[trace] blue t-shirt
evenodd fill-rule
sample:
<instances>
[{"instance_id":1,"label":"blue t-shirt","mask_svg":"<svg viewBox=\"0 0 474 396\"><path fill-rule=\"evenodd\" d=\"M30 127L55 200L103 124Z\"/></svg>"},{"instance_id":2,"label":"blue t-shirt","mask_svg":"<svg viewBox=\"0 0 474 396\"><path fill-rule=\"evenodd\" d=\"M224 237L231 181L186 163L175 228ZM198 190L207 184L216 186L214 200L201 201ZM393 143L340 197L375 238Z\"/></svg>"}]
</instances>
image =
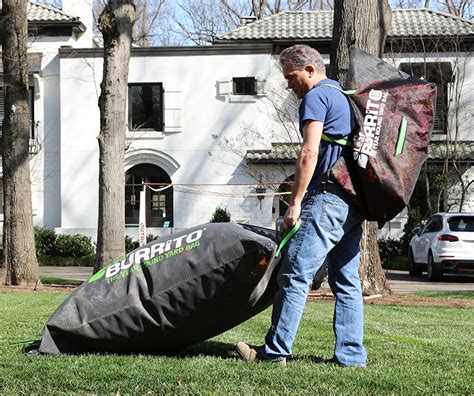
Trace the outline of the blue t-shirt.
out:
<instances>
[{"instance_id":1,"label":"blue t-shirt","mask_svg":"<svg viewBox=\"0 0 474 396\"><path fill-rule=\"evenodd\" d=\"M325 83L341 87L337 81L329 79L324 79L314 86L303 98L299 108L299 124L300 132L303 136L303 127L306 120L319 121L323 123L323 133L332 137L348 139L351 132L354 126L354 120L351 108L348 100L343 93L332 87L321 85ZM341 155L344 146L333 143L327 143L321 139L317 164L308 188L308 190L315 190L319 187L324 175L334 164Z\"/></svg>"}]
</instances>

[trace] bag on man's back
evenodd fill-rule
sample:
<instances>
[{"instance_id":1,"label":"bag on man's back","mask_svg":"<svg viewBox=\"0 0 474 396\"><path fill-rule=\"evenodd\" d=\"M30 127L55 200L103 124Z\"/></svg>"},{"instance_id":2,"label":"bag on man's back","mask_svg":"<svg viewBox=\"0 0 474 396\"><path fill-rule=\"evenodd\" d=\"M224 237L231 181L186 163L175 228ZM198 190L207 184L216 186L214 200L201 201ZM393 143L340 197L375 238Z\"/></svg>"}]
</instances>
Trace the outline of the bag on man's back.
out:
<instances>
[{"instance_id":1,"label":"bag on man's back","mask_svg":"<svg viewBox=\"0 0 474 396\"><path fill-rule=\"evenodd\" d=\"M354 201L367 220L379 222L379 227L399 214L408 203L415 187L422 166L426 159L433 124L436 93L436 85L411 77L392 66L352 46L350 52L349 88L356 88L356 92L347 95L354 112L357 126L351 148L344 149L344 154L331 169L331 175Z\"/></svg>"},{"instance_id":2,"label":"bag on man's back","mask_svg":"<svg viewBox=\"0 0 474 396\"><path fill-rule=\"evenodd\" d=\"M72 293L51 316L46 323L39 351L47 354L97 352L134 353L155 353L172 352L222 333L250 318L270 305L278 288L275 275L279 258L275 235L258 227L238 225L234 223L211 223L165 236L136 249L125 257L99 271Z\"/></svg>"}]
</instances>

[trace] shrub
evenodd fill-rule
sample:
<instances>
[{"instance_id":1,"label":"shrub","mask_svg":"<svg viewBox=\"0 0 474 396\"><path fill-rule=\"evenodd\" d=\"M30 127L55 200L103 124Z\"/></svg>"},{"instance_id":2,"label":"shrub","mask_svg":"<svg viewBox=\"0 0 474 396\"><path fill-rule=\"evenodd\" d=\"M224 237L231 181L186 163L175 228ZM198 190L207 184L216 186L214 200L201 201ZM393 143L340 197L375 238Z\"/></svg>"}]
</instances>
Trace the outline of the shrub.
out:
<instances>
[{"instance_id":1,"label":"shrub","mask_svg":"<svg viewBox=\"0 0 474 396\"><path fill-rule=\"evenodd\" d=\"M130 236L126 235L125 238L125 252L128 253L134 250L138 247L138 242L137 240L133 240Z\"/></svg>"},{"instance_id":2,"label":"shrub","mask_svg":"<svg viewBox=\"0 0 474 396\"><path fill-rule=\"evenodd\" d=\"M408 218L403 230L404 234L401 239L402 247L403 251L408 254L409 243L413 235L412 234L413 229L421 225L424 218L418 208L413 208L408 210Z\"/></svg>"},{"instance_id":3,"label":"shrub","mask_svg":"<svg viewBox=\"0 0 474 396\"><path fill-rule=\"evenodd\" d=\"M57 236L55 245L56 247L56 255L62 257L81 257L93 254L95 250L94 246L90 237L85 236L80 234L70 235L61 234Z\"/></svg>"},{"instance_id":4,"label":"shrub","mask_svg":"<svg viewBox=\"0 0 474 396\"><path fill-rule=\"evenodd\" d=\"M388 259L394 257L403 256L404 252L402 249L402 244L401 240L392 239L388 238L386 239L382 239L378 240L379 250L380 255L382 262L387 263Z\"/></svg>"},{"instance_id":5,"label":"shrub","mask_svg":"<svg viewBox=\"0 0 474 396\"><path fill-rule=\"evenodd\" d=\"M94 267L96 261L96 257L95 253L89 255L81 257L69 257L47 256L38 256L38 264L41 266L59 266L64 267L77 266Z\"/></svg>"},{"instance_id":6,"label":"shrub","mask_svg":"<svg viewBox=\"0 0 474 396\"><path fill-rule=\"evenodd\" d=\"M54 255L56 250L56 243L57 235L54 230L51 230L47 228L38 227L34 227L35 240L36 252L37 256L41 256Z\"/></svg>"},{"instance_id":7,"label":"shrub","mask_svg":"<svg viewBox=\"0 0 474 396\"><path fill-rule=\"evenodd\" d=\"M148 234L147 237L147 243L151 242L159 238L159 236L157 235L152 234Z\"/></svg>"},{"instance_id":8,"label":"shrub","mask_svg":"<svg viewBox=\"0 0 474 396\"><path fill-rule=\"evenodd\" d=\"M210 221L213 223L224 222L230 222L231 220L231 216L230 214L225 208L217 207Z\"/></svg>"},{"instance_id":9,"label":"shrub","mask_svg":"<svg viewBox=\"0 0 474 396\"><path fill-rule=\"evenodd\" d=\"M138 240L133 240L130 236L126 235L125 238L125 252L128 253L138 248L139 244ZM147 237L147 243L148 243L155 240L159 238L159 236L158 235L148 234Z\"/></svg>"}]
</instances>

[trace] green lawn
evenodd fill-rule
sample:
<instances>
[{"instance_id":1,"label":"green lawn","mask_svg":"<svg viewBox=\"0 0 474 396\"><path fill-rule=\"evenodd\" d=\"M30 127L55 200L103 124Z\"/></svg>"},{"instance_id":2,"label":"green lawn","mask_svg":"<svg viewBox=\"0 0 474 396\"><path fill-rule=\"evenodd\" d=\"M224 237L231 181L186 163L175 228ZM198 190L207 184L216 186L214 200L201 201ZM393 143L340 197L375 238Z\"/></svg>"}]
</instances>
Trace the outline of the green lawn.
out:
<instances>
[{"instance_id":1,"label":"green lawn","mask_svg":"<svg viewBox=\"0 0 474 396\"><path fill-rule=\"evenodd\" d=\"M431 394L474 394L474 353L472 334L474 315L472 309L429 307L404 307L369 305L365 307L366 329L366 344L370 360L366 369L344 368L318 363L318 357L330 358L332 354L332 303L308 303L294 352L297 358L284 367L264 363L251 364L238 360L232 345L241 340L260 343L269 323L270 310L266 311L248 322L208 342L194 347L179 356L119 356L115 355L43 356L29 357L23 354L20 346L10 346L13 341L38 337L47 318L66 296L62 293L42 293L0 293L0 394L49 394L53 393L120 394L170 393L189 394L320 394Z\"/></svg>"},{"instance_id":2,"label":"green lawn","mask_svg":"<svg viewBox=\"0 0 474 396\"><path fill-rule=\"evenodd\" d=\"M64 278L53 277L47 276L40 276L40 280L43 284L48 285L55 284L60 285L77 286L82 285L83 281Z\"/></svg>"},{"instance_id":3,"label":"green lawn","mask_svg":"<svg viewBox=\"0 0 474 396\"><path fill-rule=\"evenodd\" d=\"M412 293L413 295L421 297L429 297L455 299L474 299L474 291L422 291L418 292Z\"/></svg>"}]
</instances>

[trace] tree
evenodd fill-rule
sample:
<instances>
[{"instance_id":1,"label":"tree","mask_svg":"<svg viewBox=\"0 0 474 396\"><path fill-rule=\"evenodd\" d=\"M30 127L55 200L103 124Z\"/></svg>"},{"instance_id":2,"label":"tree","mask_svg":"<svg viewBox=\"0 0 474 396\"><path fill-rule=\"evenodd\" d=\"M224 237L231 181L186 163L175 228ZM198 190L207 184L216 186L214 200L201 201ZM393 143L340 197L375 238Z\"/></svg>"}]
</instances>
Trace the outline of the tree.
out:
<instances>
[{"instance_id":1,"label":"tree","mask_svg":"<svg viewBox=\"0 0 474 396\"><path fill-rule=\"evenodd\" d=\"M227 210L226 208L222 208L218 206L212 216L210 220L211 223L230 222L231 220L231 215Z\"/></svg>"},{"instance_id":2,"label":"tree","mask_svg":"<svg viewBox=\"0 0 474 396\"><path fill-rule=\"evenodd\" d=\"M99 28L102 33L104 42L104 52L103 75L99 100L100 114L100 133L98 137L99 151L99 211L97 245L97 261L94 270L98 270L116 258L124 254L125 247L124 243L125 217L124 209L125 205L124 199L125 181L124 168L126 103L128 84L128 71L131 49L133 25L135 21L135 7L132 0L110 0L104 8L99 18Z\"/></svg>"},{"instance_id":3,"label":"tree","mask_svg":"<svg viewBox=\"0 0 474 396\"><path fill-rule=\"evenodd\" d=\"M212 43L215 36L222 33L233 29L241 25L243 18L248 16L252 16L259 20L270 15L285 11L300 11L322 9L332 9L332 0L289 0L285 2L278 0L269 1L267 0L249 0L245 1L235 0L181 0L176 2L170 12L172 23L170 28L176 36L186 43L192 42L197 45L204 45Z\"/></svg>"},{"instance_id":4,"label":"tree","mask_svg":"<svg viewBox=\"0 0 474 396\"><path fill-rule=\"evenodd\" d=\"M33 282L38 279L38 265L36 256L32 214L29 148L30 128L28 102L28 80L27 39L28 35L27 18L27 0L4 0L2 6L2 47L3 71L5 90L5 114L3 122L3 150L2 154L4 195L4 260L6 268L5 284L18 285L24 283Z\"/></svg>"},{"instance_id":5,"label":"tree","mask_svg":"<svg viewBox=\"0 0 474 396\"><path fill-rule=\"evenodd\" d=\"M333 37L330 59L330 75L342 84L347 86L347 74L349 62L349 46L353 44L365 51L381 58L384 49L386 35L391 23L391 11L387 0L335 0ZM364 294L379 294L390 292L381 264L377 240L376 222L363 222L363 234L361 244L361 259L360 274Z\"/></svg>"},{"instance_id":6,"label":"tree","mask_svg":"<svg viewBox=\"0 0 474 396\"><path fill-rule=\"evenodd\" d=\"M166 32L161 27L167 16L164 8L165 0L138 0L134 3L135 9L135 18L136 20L133 25L133 35L132 33L133 42L141 46L147 46L157 44L166 45ZM107 2L104 0L97 0L94 5L93 10L95 22L99 25L99 18L105 7Z\"/></svg>"},{"instance_id":7,"label":"tree","mask_svg":"<svg viewBox=\"0 0 474 396\"><path fill-rule=\"evenodd\" d=\"M418 7L429 8L439 10L450 14L459 17L467 18L468 19L472 17L472 0L399 0L395 1L391 1L392 5L398 8L420 8Z\"/></svg>"}]
</instances>

